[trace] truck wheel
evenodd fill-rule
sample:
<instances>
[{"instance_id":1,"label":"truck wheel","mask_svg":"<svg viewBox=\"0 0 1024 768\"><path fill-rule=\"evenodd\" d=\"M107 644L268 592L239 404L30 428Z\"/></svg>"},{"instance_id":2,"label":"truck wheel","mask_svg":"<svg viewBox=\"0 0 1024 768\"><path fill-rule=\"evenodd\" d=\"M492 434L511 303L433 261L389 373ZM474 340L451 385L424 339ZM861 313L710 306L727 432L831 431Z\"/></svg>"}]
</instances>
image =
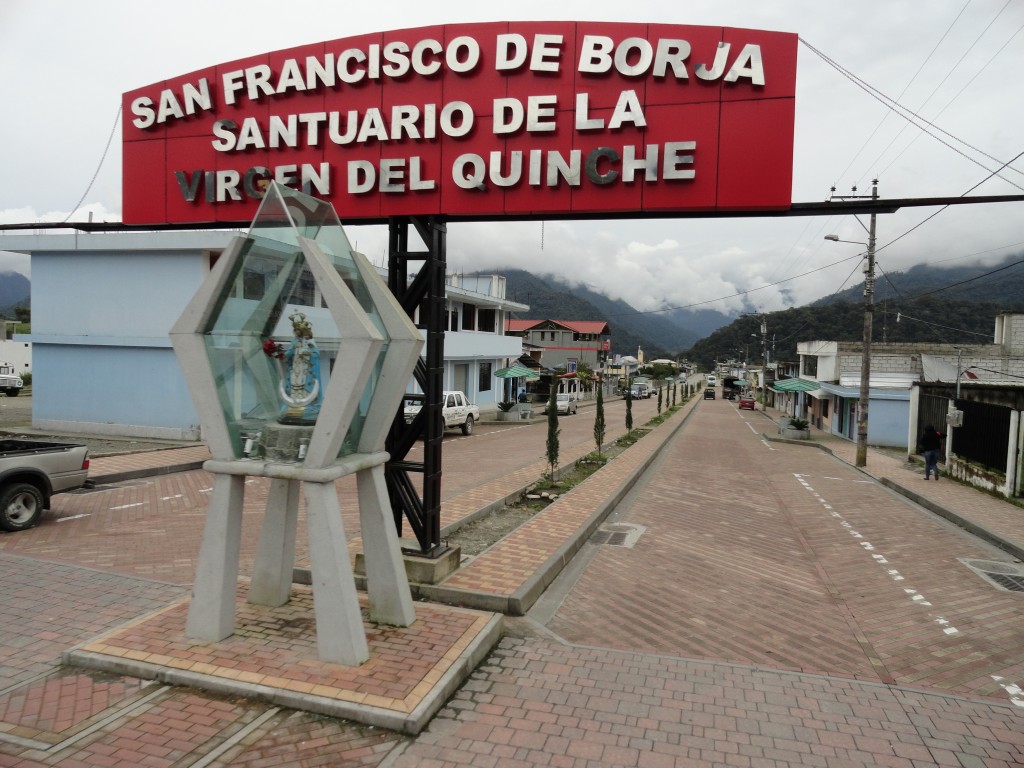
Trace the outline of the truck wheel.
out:
<instances>
[{"instance_id":1,"label":"truck wheel","mask_svg":"<svg viewBox=\"0 0 1024 768\"><path fill-rule=\"evenodd\" d=\"M20 393L20 388L13 388L13 387L5 390L8 397L17 397Z\"/></svg>"},{"instance_id":2,"label":"truck wheel","mask_svg":"<svg viewBox=\"0 0 1024 768\"><path fill-rule=\"evenodd\" d=\"M44 504L42 494L35 486L25 483L15 483L4 489L0 495L0 529L7 531L20 531L31 527L37 523L42 513Z\"/></svg>"},{"instance_id":3,"label":"truck wheel","mask_svg":"<svg viewBox=\"0 0 1024 768\"><path fill-rule=\"evenodd\" d=\"M468 416L465 422L461 428L463 435L470 435L473 430L474 420L472 416Z\"/></svg>"}]
</instances>

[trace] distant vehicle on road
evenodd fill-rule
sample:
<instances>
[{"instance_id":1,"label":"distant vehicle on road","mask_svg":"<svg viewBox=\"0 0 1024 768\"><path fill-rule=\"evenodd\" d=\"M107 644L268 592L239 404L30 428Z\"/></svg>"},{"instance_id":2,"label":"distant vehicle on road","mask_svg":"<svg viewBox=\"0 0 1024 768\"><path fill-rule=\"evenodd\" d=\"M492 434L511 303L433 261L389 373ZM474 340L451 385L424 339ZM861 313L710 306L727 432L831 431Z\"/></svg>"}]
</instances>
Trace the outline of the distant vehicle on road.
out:
<instances>
[{"instance_id":1,"label":"distant vehicle on road","mask_svg":"<svg viewBox=\"0 0 1024 768\"><path fill-rule=\"evenodd\" d=\"M706 383L708 387L715 387L717 384L717 375L709 374L706 378Z\"/></svg>"},{"instance_id":2,"label":"distant vehicle on road","mask_svg":"<svg viewBox=\"0 0 1024 768\"><path fill-rule=\"evenodd\" d=\"M556 394L556 410L559 415L565 415L576 414L578 410L577 402L570 394L564 393ZM547 405L545 405L544 413L547 414Z\"/></svg>"},{"instance_id":3,"label":"distant vehicle on road","mask_svg":"<svg viewBox=\"0 0 1024 768\"><path fill-rule=\"evenodd\" d=\"M747 392L743 392L739 398L738 409L743 409L756 410L756 403L752 395Z\"/></svg>"},{"instance_id":4,"label":"distant vehicle on road","mask_svg":"<svg viewBox=\"0 0 1024 768\"><path fill-rule=\"evenodd\" d=\"M713 387L709 387L704 390L703 398L712 400L716 399L716 391Z\"/></svg>"},{"instance_id":5,"label":"distant vehicle on road","mask_svg":"<svg viewBox=\"0 0 1024 768\"><path fill-rule=\"evenodd\" d=\"M0 362L0 392L4 393L9 397L17 397L21 392L23 385L23 379L18 375L14 366L7 363Z\"/></svg>"}]
</instances>

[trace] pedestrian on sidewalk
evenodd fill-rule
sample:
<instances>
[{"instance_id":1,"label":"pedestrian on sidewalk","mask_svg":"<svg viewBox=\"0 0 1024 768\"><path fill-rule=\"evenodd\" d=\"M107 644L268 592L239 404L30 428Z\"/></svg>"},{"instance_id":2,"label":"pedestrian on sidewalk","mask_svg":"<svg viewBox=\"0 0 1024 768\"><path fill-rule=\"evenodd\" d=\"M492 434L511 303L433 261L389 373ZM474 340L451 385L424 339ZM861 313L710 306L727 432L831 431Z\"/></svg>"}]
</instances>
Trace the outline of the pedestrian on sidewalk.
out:
<instances>
[{"instance_id":1,"label":"pedestrian on sidewalk","mask_svg":"<svg viewBox=\"0 0 1024 768\"><path fill-rule=\"evenodd\" d=\"M941 440L946 436L938 431L931 425L925 427L920 441L920 445L923 452L925 463L925 480L929 479L930 474L934 471L936 482L939 478L938 464L941 445Z\"/></svg>"}]
</instances>

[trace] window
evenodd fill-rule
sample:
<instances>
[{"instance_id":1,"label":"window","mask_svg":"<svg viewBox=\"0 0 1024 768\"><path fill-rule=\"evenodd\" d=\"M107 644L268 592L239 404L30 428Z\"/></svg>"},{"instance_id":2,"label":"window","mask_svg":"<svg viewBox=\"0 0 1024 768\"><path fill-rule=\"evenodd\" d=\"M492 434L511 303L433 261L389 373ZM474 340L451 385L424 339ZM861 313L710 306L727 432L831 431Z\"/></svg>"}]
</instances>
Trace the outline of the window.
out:
<instances>
[{"instance_id":1,"label":"window","mask_svg":"<svg viewBox=\"0 0 1024 768\"><path fill-rule=\"evenodd\" d=\"M479 309L477 312L477 320L478 330L482 332L494 333L496 329L496 311L493 309Z\"/></svg>"},{"instance_id":2,"label":"window","mask_svg":"<svg viewBox=\"0 0 1024 768\"><path fill-rule=\"evenodd\" d=\"M817 376L817 364L818 360L817 356L805 355L801 357L801 373L810 376Z\"/></svg>"},{"instance_id":3,"label":"window","mask_svg":"<svg viewBox=\"0 0 1024 768\"><path fill-rule=\"evenodd\" d=\"M472 305L463 305L463 330L476 330L476 307Z\"/></svg>"},{"instance_id":4,"label":"window","mask_svg":"<svg viewBox=\"0 0 1024 768\"><path fill-rule=\"evenodd\" d=\"M448 329L452 331L459 331L459 315L457 307L452 307L448 312Z\"/></svg>"},{"instance_id":5,"label":"window","mask_svg":"<svg viewBox=\"0 0 1024 768\"><path fill-rule=\"evenodd\" d=\"M490 362L481 362L479 365L478 388L478 392L490 391L492 387L491 364Z\"/></svg>"}]
</instances>

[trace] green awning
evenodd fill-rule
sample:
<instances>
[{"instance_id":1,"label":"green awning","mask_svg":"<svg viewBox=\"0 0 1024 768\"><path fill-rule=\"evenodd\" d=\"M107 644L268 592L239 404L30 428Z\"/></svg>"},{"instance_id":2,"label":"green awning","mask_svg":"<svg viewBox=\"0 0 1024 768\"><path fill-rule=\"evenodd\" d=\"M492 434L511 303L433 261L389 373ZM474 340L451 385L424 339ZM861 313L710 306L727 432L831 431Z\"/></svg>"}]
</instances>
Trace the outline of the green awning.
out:
<instances>
[{"instance_id":1,"label":"green awning","mask_svg":"<svg viewBox=\"0 0 1024 768\"><path fill-rule=\"evenodd\" d=\"M539 379L539 374L525 366L519 364L497 370L494 375L499 378L507 379L518 378Z\"/></svg>"},{"instance_id":2,"label":"green awning","mask_svg":"<svg viewBox=\"0 0 1024 768\"><path fill-rule=\"evenodd\" d=\"M776 391L785 392L789 392L802 391L806 392L816 390L820 388L817 382L799 378L791 378L775 381L771 388Z\"/></svg>"}]
</instances>

